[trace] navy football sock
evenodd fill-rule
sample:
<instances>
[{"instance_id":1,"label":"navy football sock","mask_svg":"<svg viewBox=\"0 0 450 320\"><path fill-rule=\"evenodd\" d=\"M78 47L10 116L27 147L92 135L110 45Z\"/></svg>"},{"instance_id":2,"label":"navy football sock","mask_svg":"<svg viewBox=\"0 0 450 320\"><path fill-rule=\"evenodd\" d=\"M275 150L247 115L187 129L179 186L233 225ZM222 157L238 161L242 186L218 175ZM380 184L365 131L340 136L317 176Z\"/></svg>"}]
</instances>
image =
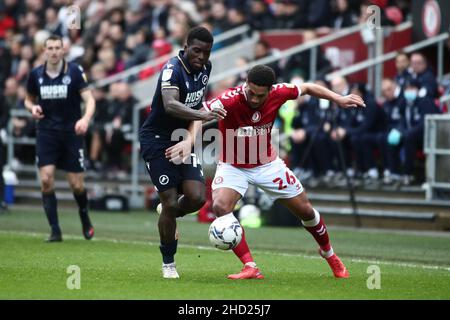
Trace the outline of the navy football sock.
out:
<instances>
[{"instance_id":1,"label":"navy football sock","mask_svg":"<svg viewBox=\"0 0 450 320\"><path fill-rule=\"evenodd\" d=\"M74 193L74 197L78 205L79 209L79 213L82 224L86 227L91 226L91 223L88 214L88 204L87 193L85 189L82 193L78 194Z\"/></svg>"},{"instance_id":2,"label":"navy football sock","mask_svg":"<svg viewBox=\"0 0 450 320\"><path fill-rule=\"evenodd\" d=\"M43 205L50 227L51 225L52 232L61 234L61 231L59 225L57 211L57 200L54 192L48 194L42 193Z\"/></svg>"},{"instance_id":3,"label":"navy football sock","mask_svg":"<svg viewBox=\"0 0 450 320\"><path fill-rule=\"evenodd\" d=\"M173 242L166 244L161 243L160 246L160 250L162 254L163 258L163 263L166 264L173 263L174 261L174 256L177 250L177 246L178 240L174 240Z\"/></svg>"}]
</instances>

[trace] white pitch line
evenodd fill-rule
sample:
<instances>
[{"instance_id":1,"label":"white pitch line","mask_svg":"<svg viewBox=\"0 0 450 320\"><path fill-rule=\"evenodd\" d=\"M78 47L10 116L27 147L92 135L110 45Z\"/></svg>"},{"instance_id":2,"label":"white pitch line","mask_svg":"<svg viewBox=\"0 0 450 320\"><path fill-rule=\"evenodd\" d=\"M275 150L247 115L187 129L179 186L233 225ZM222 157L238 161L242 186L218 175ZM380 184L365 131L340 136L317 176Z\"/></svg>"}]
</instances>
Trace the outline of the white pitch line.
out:
<instances>
[{"instance_id":1,"label":"white pitch line","mask_svg":"<svg viewBox=\"0 0 450 320\"><path fill-rule=\"evenodd\" d=\"M430 265L419 264L398 262L382 260L376 260L356 258L347 259L355 263L374 264L387 265L399 267L416 268L434 270L441 270L450 272L450 267ZM159 245L159 243L148 241L125 240L109 238L97 237L90 241L101 241L113 243L124 244L147 245ZM302 258L309 259L324 259L318 256L316 256L303 254L285 253L266 251L255 249L253 252L266 255L277 255L281 256ZM19 231L14 231L0 230L0 233L5 234L12 234L36 237L45 237L47 234L42 233ZM185 248L192 248L211 251L221 252L222 251L211 247L197 245L181 244L178 247ZM85 239L80 236L68 235L64 235L64 239L77 240Z\"/></svg>"}]
</instances>

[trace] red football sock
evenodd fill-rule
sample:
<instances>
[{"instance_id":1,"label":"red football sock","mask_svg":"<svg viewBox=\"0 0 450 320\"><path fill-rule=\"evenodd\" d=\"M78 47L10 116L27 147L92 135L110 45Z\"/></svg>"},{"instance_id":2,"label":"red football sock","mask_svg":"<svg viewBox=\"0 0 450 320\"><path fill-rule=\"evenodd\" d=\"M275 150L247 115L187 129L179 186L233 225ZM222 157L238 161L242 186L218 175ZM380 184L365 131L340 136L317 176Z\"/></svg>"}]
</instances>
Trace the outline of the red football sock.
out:
<instances>
[{"instance_id":1,"label":"red football sock","mask_svg":"<svg viewBox=\"0 0 450 320\"><path fill-rule=\"evenodd\" d=\"M239 244L232 250L235 254L241 261L244 264L251 262L254 262L247 243L245 237L245 232L243 228L242 229L243 231L242 238Z\"/></svg>"},{"instance_id":2,"label":"red football sock","mask_svg":"<svg viewBox=\"0 0 450 320\"><path fill-rule=\"evenodd\" d=\"M316 215L315 219L308 221L302 221L303 225L308 232L312 235L323 251L327 252L331 250L331 247L329 237L326 226L322 218L316 210L314 209Z\"/></svg>"}]
</instances>

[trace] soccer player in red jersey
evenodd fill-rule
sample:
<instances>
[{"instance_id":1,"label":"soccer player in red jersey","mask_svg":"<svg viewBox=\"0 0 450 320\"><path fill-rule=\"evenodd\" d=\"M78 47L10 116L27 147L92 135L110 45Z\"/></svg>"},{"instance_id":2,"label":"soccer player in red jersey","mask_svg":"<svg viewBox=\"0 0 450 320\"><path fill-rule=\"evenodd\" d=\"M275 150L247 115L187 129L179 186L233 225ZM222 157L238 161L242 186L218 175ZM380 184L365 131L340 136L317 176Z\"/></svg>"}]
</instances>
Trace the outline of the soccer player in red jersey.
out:
<instances>
[{"instance_id":1,"label":"soccer player in red jersey","mask_svg":"<svg viewBox=\"0 0 450 320\"><path fill-rule=\"evenodd\" d=\"M240 198L244 196L249 183L261 188L273 199L279 201L301 220L304 227L314 238L319 246L319 253L328 263L336 278L347 278L349 274L344 264L334 252L330 242L326 226L318 211L311 204L299 180L279 157L271 144L271 130L279 109L285 102L306 94L331 101L343 108L364 107L364 101L357 95L342 96L316 84L308 83L297 85L287 83L275 84L275 74L271 68L263 65L257 65L249 71L246 83L241 86L229 90L220 96L203 104L207 111L224 108L228 115L218 123L222 139L222 149L221 156L212 185L213 193L213 210L219 219L227 219L237 221L233 214L233 209ZM228 279L263 279L264 277L255 263L247 243L244 232L241 242L232 250L245 266L240 273L228 275ZM167 149L166 157L173 157L181 151L182 143Z\"/></svg>"}]
</instances>

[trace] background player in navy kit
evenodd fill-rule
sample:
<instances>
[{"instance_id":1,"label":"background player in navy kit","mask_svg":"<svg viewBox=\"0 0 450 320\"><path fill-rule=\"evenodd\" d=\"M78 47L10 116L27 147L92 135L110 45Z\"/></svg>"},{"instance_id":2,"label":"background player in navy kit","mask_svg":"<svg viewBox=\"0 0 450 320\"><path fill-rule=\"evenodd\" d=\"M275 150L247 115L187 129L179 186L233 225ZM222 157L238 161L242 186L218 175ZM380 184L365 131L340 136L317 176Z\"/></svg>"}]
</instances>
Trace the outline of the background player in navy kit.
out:
<instances>
[{"instance_id":1,"label":"background player in navy kit","mask_svg":"<svg viewBox=\"0 0 450 320\"><path fill-rule=\"evenodd\" d=\"M200 110L211 70L210 54L213 43L213 38L209 31L202 27L195 27L189 33L184 50L180 50L178 56L171 58L163 68L158 80L158 85L153 99L151 112L140 130L140 136L141 152L152 180L158 191L162 206L162 210L158 223L161 244L160 248L163 258L163 278L179 278L173 258L177 250L176 227L176 218L198 210L205 204L205 186L201 166L198 164L194 153L190 153L191 161L178 164L169 161L166 157L166 148L176 155L183 150L177 148L168 149L180 141L170 138L176 129L189 129L190 137L194 137L201 128L202 121L223 118L226 114L224 110L216 110L209 112ZM189 137L180 147L191 149L195 139Z\"/></svg>"},{"instance_id":2,"label":"background player in navy kit","mask_svg":"<svg viewBox=\"0 0 450 320\"><path fill-rule=\"evenodd\" d=\"M88 215L88 203L86 191L84 185L84 171L83 136L86 132L90 121L95 111L95 101L88 86L86 77L80 65L66 62L63 58L63 46L61 38L57 36L50 36L45 43L46 62L32 71L29 76L27 86L27 96L25 100L25 106L31 112L34 119L38 120L37 129L36 156L40 174L43 206L51 228L51 234L47 241L62 241L62 233L58 222L57 207L57 202L54 189L54 176L56 167L66 171L68 180L78 205L84 237L89 240L94 236L94 230ZM86 113L82 116L80 103L82 99L85 103Z\"/></svg>"}]
</instances>

